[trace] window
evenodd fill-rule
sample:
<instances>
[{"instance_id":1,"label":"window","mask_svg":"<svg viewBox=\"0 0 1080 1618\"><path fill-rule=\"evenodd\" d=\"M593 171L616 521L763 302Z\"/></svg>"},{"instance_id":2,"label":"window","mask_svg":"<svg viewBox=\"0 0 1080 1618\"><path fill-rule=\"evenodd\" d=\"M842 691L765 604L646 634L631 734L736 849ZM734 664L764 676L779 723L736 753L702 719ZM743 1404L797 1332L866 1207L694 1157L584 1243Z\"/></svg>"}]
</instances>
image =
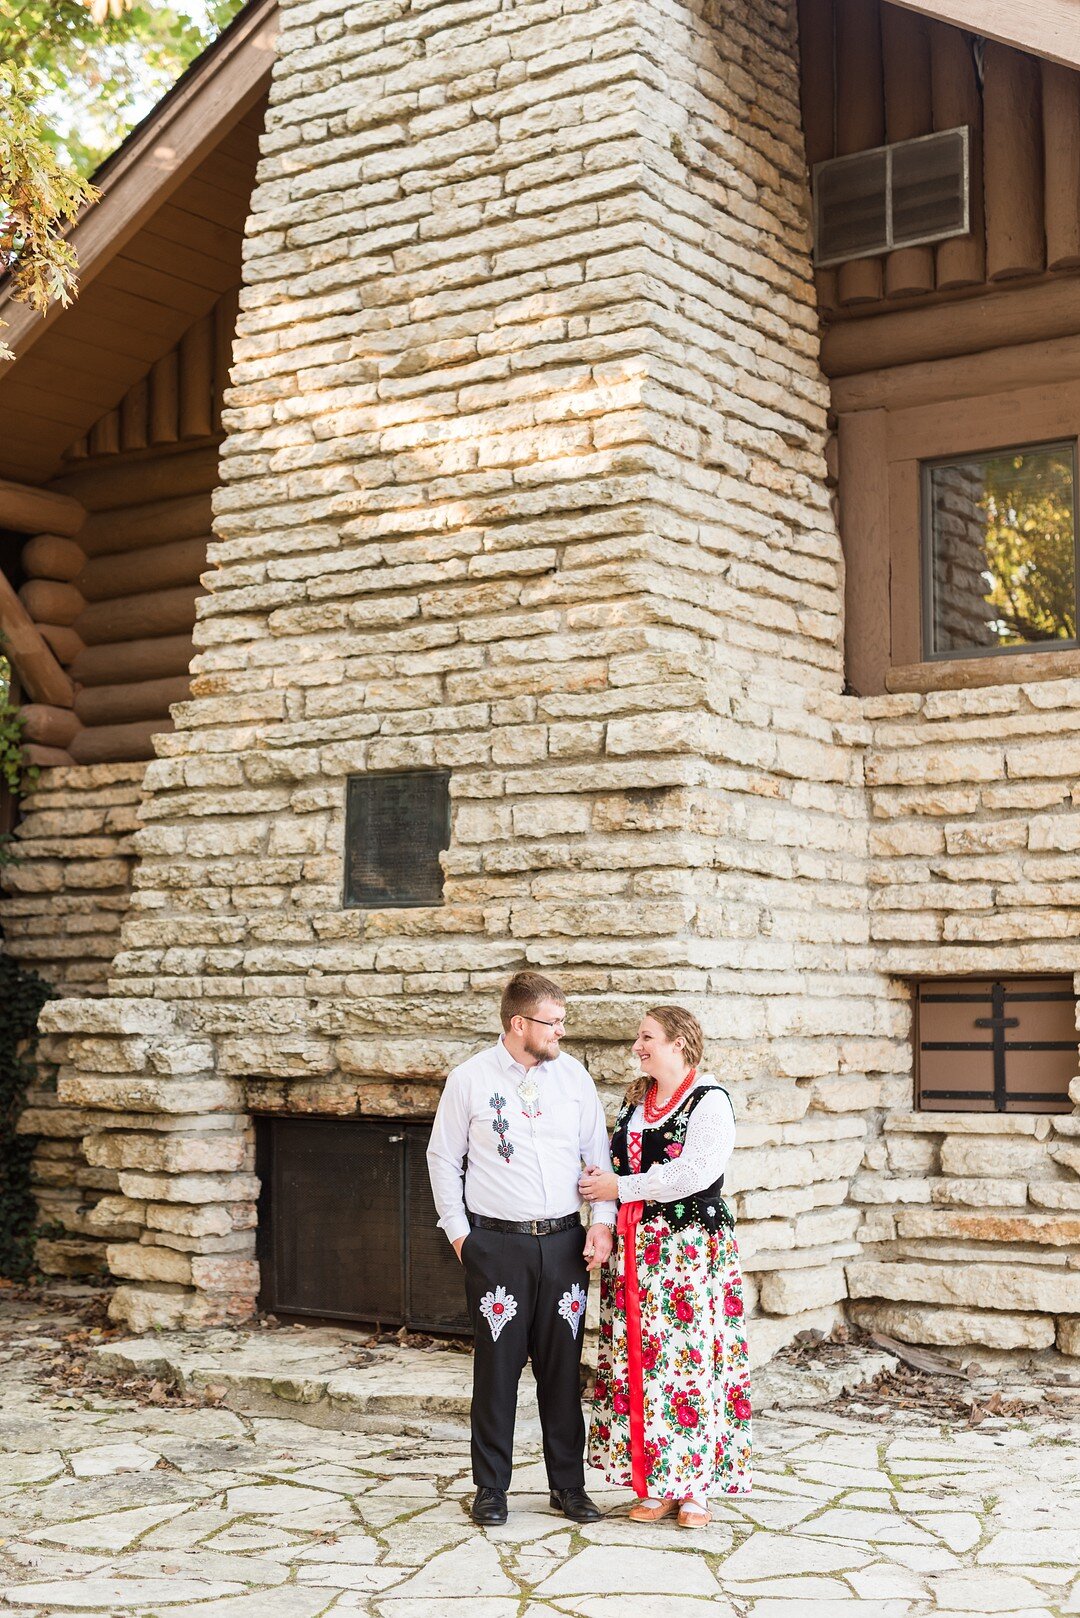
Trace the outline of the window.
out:
<instances>
[{"instance_id":1,"label":"window","mask_svg":"<svg viewBox=\"0 0 1080 1618\"><path fill-rule=\"evenodd\" d=\"M1035 979L963 979L927 981L918 985L916 1007L916 1089L918 1109L926 1111L988 1111L1022 1113L1059 1113L1072 1111L1068 1088L1077 1068L1076 999L1070 977Z\"/></svg>"},{"instance_id":2,"label":"window","mask_svg":"<svg viewBox=\"0 0 1080 1618\"><path fill-rule=\"evenodd\" d=\"M923 465L923 655L928 658L963 657L1039 647L1062 649L1077 646L1076 469L1075 440L959 457Z\"/></svg>"},{"instance_id":3,"label":"window","mask_svg":"<svg viewBox=\"0 0 1080 1618\"><path fill-rule=\"evenodd\" d=\"M814 258L818 268L969 233L969 132L966 126L816 163L813 174L814 226Z\"/></svg>"},{"instance_id":4,"label":"window","mask_svg":"<svg viewBox=\"0 0 1080 1618\"><path fill-rule=\"evenodd\" d=\"M394 908L440 905L442 901L443 875L439 855L450 846L449 772L440 769L351 776L347 782L345 846L345 907Z\"/></svg>"}]
</instances>

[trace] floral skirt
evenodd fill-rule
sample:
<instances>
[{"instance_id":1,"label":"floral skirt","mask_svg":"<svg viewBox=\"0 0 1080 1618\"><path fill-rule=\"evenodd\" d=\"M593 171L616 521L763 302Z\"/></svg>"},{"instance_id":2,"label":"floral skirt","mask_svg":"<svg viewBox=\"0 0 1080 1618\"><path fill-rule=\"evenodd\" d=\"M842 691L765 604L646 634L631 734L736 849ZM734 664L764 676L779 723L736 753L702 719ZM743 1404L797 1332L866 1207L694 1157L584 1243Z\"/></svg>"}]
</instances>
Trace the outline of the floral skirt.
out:
<instances>
[{"instance_id":1,"label":"floral skirt","mask_svg":"<svg viewBox=\"0 0 1080 1618\"><path fill-rule=\"evenodd\" d=\"M599 1349L588 1457L610 1483L626 1485L654 1498L681 1499L691 1496L749 1493L751 1486L751 1411L741 1275L733 1231L708 1232L697 1224L673 1231L661 1214L636 1227L635 1253L640 1304L641 1354L628 1353L624 1237L601 1272ZM636 1483L631 1413L634 1402L641 1413ZM640 1366L640 1383L635 1385L636 1366Z\"/></svg>"}]
</instances>

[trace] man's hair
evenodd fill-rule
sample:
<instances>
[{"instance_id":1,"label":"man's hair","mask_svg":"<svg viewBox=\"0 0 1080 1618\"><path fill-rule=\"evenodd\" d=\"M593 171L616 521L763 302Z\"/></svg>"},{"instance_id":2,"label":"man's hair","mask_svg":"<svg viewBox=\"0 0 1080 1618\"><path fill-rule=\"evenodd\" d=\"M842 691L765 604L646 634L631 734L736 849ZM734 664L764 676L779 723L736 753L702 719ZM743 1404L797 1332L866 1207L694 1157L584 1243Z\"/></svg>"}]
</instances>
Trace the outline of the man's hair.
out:
<instances>
[{"instance_id":1,"label":"man's hair","mask_svg":"<svg viewBox=\"0 0 1080 1618\"><path fill-rule=\"evenodd\" d=\"M516 1015L530 1015L543 1000L551 1000L565 1009L566 997L560 986L552 980L535 971L522 971L514 975L505 986L502 993L500 1008L501 1023L504 1031L509 1030L512 1017Z\"/></svg>"}]
</instances>

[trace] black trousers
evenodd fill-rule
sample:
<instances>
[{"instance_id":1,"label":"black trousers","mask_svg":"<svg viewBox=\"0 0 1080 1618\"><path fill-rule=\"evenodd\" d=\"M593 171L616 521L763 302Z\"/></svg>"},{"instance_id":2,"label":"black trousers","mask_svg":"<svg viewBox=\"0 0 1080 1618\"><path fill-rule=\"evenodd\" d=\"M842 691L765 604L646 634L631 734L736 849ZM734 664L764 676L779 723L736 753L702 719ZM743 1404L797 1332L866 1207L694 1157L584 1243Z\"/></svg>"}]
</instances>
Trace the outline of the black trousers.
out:
<instances>
[{"instance_id":1,"label":"black trousers","mask_svg":"<svg viewBox=\"0 0 1080 1618\"><path fill-rule=\"evenodd\" d=\"M531 1359L536 1381L547 1475L551 1488L581 1487L584 1482L585 1427L580 1394L580 1370L588 1276L583 1256L585 1233L581 1226L539 1237L473 1228L461 1251L470 1317L475 1331L474 1372L471 1414L473 1482L477 1485L507 1490L511 1478L518 1383L527 1359Z\"/></svg>"}]
</instances>

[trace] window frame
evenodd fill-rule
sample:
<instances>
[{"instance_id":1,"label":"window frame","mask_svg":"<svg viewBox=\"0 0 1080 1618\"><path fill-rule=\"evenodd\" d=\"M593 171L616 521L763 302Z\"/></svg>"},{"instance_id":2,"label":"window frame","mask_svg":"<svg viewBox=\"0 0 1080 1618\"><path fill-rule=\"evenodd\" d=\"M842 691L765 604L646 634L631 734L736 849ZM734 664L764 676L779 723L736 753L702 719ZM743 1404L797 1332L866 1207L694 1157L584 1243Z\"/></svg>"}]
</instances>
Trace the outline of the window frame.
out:
<instances>
[{"instance_id":1,"label":"window frame","mask_svg":"<svg viewBox=\"0 0 1080 1618\"><path fill-rule=\"evenodd\" d=\"M919 460L920 506L919 528L920 564L921 660L926 663L968 661L990 657L1044 654L1055 651L1074 651L1080 649L1080 498L1077 487L1080 470L1080 432L1076 435L1001 445L986 449L981 448ZM1073 611L1077 633L1068 639L1057 639L1006 646L933 650L935 605L933 527L931 497L932 473L936 467L954 465L963 460L1037 451L1065 450L1069 451L1072 463L1072 500L1074 572Z\"/></svg>"},{"instance_id":2,"label":"window frame","mask_svg":"<svg viewBox=\"0 0 1080 1618\"><path fill-rule=\"evenodd\" d=\"M924 656L922 527L923 523L922 464L1025 446L1080 441L1080 354L1049 352L1023 383L1015 383L1010 351L944 358L911 366L902 381L860 380L850 388L859 401L838 412L839 514L845 565L845 671L850 689L861 695L920 692L1080 677L1080 646L1054 642L944 656Z\"/></svg>"},{"instance_id":3,"label":"window frame","mask_svg":"<svg viewBox=\"0 0 1080 1618\"><path fill-rule=\"evenodd\" d=\"M1028 974L971 972L941 977L917 977L912 984L913 1110L920 1115L957 1112L1014 1117L1057 1117L1069 1115L1074 1111L1067 1085L1061 1096L1031 1092L1009 1082L1009 1052L1013 1053L1012 1071L1015 1076L1019 1056L1025 1051L1054 1049L1068 1052L1075 1058L1080 1039L1076 1024L1077 991L1073 974L1058 972ZM990 1089L981 1092L963 1089L952 1090L924 1085L923 1062L926 1051L984 1051L991 1056L992 1070ZM1001 1016L1008 1018L1009 1006L1042 1001L1069 1002L1073 1008L1069 1041L1038 1041L1009 1039L1006 1026L990 1027ZM984 1006L992 1013L966 1028L967 1039L926 1042L922 1036L925 1003ZM924 1098L940 1104L924 1105ZM980 1038L970 1038L977 1027Z\"/></svg>"}]
</instances>

